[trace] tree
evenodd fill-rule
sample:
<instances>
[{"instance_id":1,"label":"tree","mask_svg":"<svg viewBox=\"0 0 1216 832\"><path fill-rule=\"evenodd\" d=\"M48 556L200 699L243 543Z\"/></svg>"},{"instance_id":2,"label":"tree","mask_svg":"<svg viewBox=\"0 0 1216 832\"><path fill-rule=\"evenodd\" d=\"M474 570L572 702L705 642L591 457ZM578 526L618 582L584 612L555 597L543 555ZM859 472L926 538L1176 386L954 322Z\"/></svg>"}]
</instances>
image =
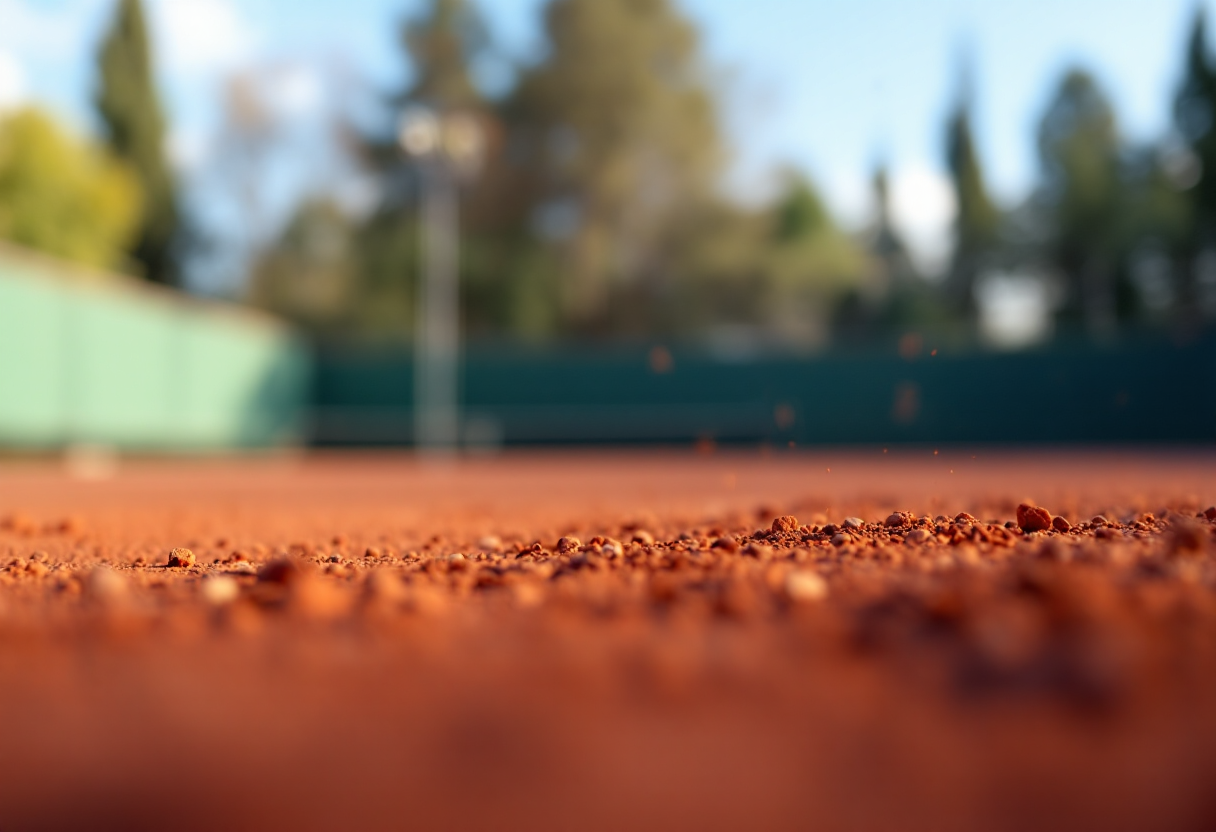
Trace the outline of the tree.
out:
<instances>
[{"instance_id":1,"label":"tree","mask_svg":"<svg viewBox=\"0 0 1216 832\"><path fill-rule=\"evenodd\" d=\"M564 335L699 334L720 322L772 325L805 342L833 297L867 270L868 260L834 224L808 182L792 187L777 206L755 209L734 205L714 193L723 156L716 103L700 56L697 32L669 0L551 0L544 8L545 47L538 60L519 69L514 86L497 99L482 96L471 69L489 53L489 36L468 0L432 0L405 25L402 41L413 69L408 83L388 99L394 116L409 105L462 113L479 119L489 136L486 165L461 202L461 292L465 331L474 337L510 334L532 340ZM406 335L412 322L412 279L417 270L416 177L387 125L359 142L360 156L381 187L380 206L356 231L357 288L350 295L358 312L349 322L364 334Z\"/></svg>"},{"instance_id":2,"label":"tree","mask_svg":"<svg viewBox=\"0 0 1216 832\"><path fill-rule=\"evenodd\" d=\"M878 165L872 179L874 218L863 240L868 257L856 274L855 287L838 306L835 317L838 335L855 342L873 341L887 333L932 330L945 333L953 322L936 288L923 279L892 217L889 178L885 165Z\"/></svg>"},{"instance_id":3,"label":"tree","mask_svg":"<svg viewBox=\"0 0 1216 832\"><path fill-rule=\"evenodd\" d=\"M127 266L124 253L135 235L140 217L140 192L134 173L100 149L67 134L47 115L35 109L25 109L6 116L0 123L0 238L89 266L111 268Z\"/></svg>"},{"instance_id":4,"label":"tree","mask_svg":"<svg viewBox=\"0 0 1216 832\"><path fill-rule=\"evenodd\" d=\"M472 65L489 47L488 31L476 8L466 0L432 0L426 13L407 22L402 31L402 43L414 68L414 81L398 99L399 104L423 104L441 110L481 107L483 98L473 81Z\"/></svg>"},{"instance_id":5,"label":"tree","mask_svg":"<svg viewBox=\"0 0 1216 832\"><path fill-rule=\"evenodd\" d=\"M715 102L705 83L697 33L668 0L552 0L544 12L545 58L525 70L506 110L516 163L528 168L532 185L530 215L561 253L564 315L569 324L583 329L605 318L612 283L627 286L657 276L662 237L674 216L708 193L722 157Z\"/></svg>"},{"instance_id":6,"label":"tree","mask_svg":"<svg viewBox=\"0 0 1216 832\"><path fill-rule=\"evenodd\" d=\"M975 285L985 266L990 264L997 244L999 215L987 192L981 164L972 134L969 99L964 93L959 99L948 119L946 131L946 160L951 177L956 207L954 226L954 245L946 286L949 300L956 310L973 319L976 309Z\"/></svg>"},{"instance_id":7,"label":"tree","mask_svg":"<svg viewBox=\"0 0 1216 832\"><path fill-rule=\"evenodd\" d=\"M103 41L99 56L100 83L94 99L108 143L114 154L133 170L141 187L145 209L139 233L131 249L131 255L141 266L145 277L150 281L176 285L182 280L179 256L181 241L180 217L174 182L165 154L165 120L156 94L151 52L141 0L119 0L111 26Z\"/></svg>"},{"instance_id":8,"label":"tree","mask_svg":"<svg viewBox=\"0 0 1216 832\"><path fill-rule=\"evenodd\" d=\"M489 50L489 34L475 6L468 0L430 0L422 11L402 24L400 40L411 71L411 81L400 90L386 96L385 122L381 130L354 138L356 156L379 185L379 201L375 210L355 230L352 324L366 334L377 333L397 338L407 335L413 327L414 289L420 251L417 229L418 181L397 143L396 125L403 108L422 105L440 112L459 110L486 119L488 107L474 82L472 67ZM469 234L476 231L476 218L460 217L466 254L470 247ZM468 282L471 259L462 255L462 279ZM475 306L485 295L474 293L472 301ZM461 297L467 308L471 298Z\"/></svg>"},{"instance_id":9,"label":"tree","mask_svg":"<svg viewBox=\"0 0 1216 832\"><path fill-rule=\"evenodd\" d=\"M1084 323L1091 332L1108 331L1115 323L1115 277L1125 205L1120 166L1120 145L1114 111L1104 92L1089 73L1075 68L1065 74L1041 120L1038 133L1038 146L1043 180L1037 199L1047 228L1045 243L1049 260L1065 278L1066 293L1061 311L1063 319Z\"/></svg>"},{"instance_id":10,"label":"tree","mask_svg":"<svg viewBox=\"0 0 1216 832\"><path fill-rule=\"evenodd\" d=\"M755 250L764 260L765 284L763 321L788 344L814 345L826 339L829 312L842 296L864 283L870 264L863 249L838 228L812 183L799 174L788 175L783 193L768 213L771 239L758 241Z\"/></svg>"},{"instance_id":11,"label":"tree","mask_svg":"<svg viewBox=\"0 0 1216 832\"><path fill-rule=\"evenodd\" d=\"M876 288L878 295L885 295L902 288L916 279L916 272L905 243L896 228L891 214L888 172L885 165L880 165L874 172L872 182L875 210L875 217L870 235L870 248L880 267L880 279Z\"/></svg>"},{"instance_id":12,"label":"tree","mask_svg":"<svg viewBox=\"0 0 1216 832\"><path fill-rule=\"evenodd\" d=\"M1191 224L1190 192L1179 189L1179 175L1188 173L1175 167L1180 162L1172 151L1163 153L1160 146L1148 145L1128 149L1123 166L1123 189L1125 193L1116 299L1116 306L1120 319L1162 322L1172 317L1187 322L1197 311L1197 292L1187 291L1187 279L1195 265L1196 239Z\"/></svg>"},{"instance_id":13,"label":"tree","mask_svg":"<svg viewBox=\"0 0 1216 832\"><path fill-rule=\"evenodd\" d=\"M333 202L323 199L312 199L303 203L274 246L258 260L252 274L249 297L251 302L316 331L335 331L352 315L354 299L350 297L352 260L349 220Z\"/></svg>"},{"instance_id":14,"label":"tree","mask_svg":"<svg viewBox=\"0 0 1216 832\"><path fill-rule=\"evenodd\" d=\"M612 332L644 336L703 337L725 327L732 338L747 337L762 343L802 348L820 345L826 338L829 313L836 299L862 278L868 264L862 250L834 224L812 182L798 172L785 170L777 199L762 208L743 207L721 198L696 199L671 219L661 252L662 270L668 277L657 292L643 293L648 284L635 287L635 295L619 295Z\"/></svg>"},{"instance_id":15,"label":"tree","mask_svg":"<svg viewBox=\"0 0 1216 832\"><path fill-rule=\"evenodd\" d=\"M1183 278L1180 282L1178 306L1184 318L1192 318L1199 309L1198 292L1204 254L1216 248L1216 69L1208 52L1205 13L1201 7L1196 12L1187 46L1183 78L1174 100L1174 121L1177 132L1185 144L1189 158L1183 160L1179 185L1186 190L1188 213L1185 232L1177 250Z\"/></svg>"},{"instance_id":16,"label":"tree","mask_svg":"<svg viewBox=\"0 0 1216 832\"><path fill-rule=\"evenodd\" d=\"M832 220L818 192L805 177L791 171L787 175L783 191L774 209L774 241L780 244L789 244L813 238L823 231L832 227Z\"/></svg>"}]
</instances>

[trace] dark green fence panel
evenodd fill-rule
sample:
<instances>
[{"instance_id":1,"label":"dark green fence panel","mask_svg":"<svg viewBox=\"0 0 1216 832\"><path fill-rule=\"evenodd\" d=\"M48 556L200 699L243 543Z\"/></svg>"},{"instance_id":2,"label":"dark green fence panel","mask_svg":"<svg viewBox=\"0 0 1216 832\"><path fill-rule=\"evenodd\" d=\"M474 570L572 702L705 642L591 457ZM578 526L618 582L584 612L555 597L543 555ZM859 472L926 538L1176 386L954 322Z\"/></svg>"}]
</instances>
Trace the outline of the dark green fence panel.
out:
<instances>
[{"instance_id":1,"label":"dark green fence panel","mask_svg":"<svg viewBox=\"0 0 1216 832\"><path fill-rule=\"evenodd\" d=\"M1216 440L1216 339L1210 335L1179 344L1160 336L1137 336L1107 345L1063 344L1024 353L939 354L910 361L891 354L840 354L808 359L772 357L729 361L691 350L673 350L669 372L654 372L648 348L530 350L474 347L465 356L463 375L464 424L472 442L688 442L705 439L728 442L798 443L1209 442ZM313 439L322 444L405 444L411 440L412 375L408 351L326 347L318 355Z\"/></svg>"}]
</instances>

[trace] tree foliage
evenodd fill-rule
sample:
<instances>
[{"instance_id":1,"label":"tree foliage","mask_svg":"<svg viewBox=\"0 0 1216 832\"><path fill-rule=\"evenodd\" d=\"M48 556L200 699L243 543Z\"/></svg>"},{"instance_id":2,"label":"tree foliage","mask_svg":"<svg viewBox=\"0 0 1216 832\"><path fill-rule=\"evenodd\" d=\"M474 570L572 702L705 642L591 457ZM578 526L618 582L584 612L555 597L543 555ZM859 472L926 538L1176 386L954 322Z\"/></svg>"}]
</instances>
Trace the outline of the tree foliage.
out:
<instances>
[{"instance_id":1,"label":"tree foliage","mask_svg":"<svg viewBox=\"0 0 1216 832\"><path fill-rule=\"evenodd\" d=\"M110 147L116 156L127 164L137 177L146 207L138 234L129 253L141 265L145 278L155 282L173 284L180 283L180 218L175 184L165 153L165 120L156 93L151 51L141 0L118 0L114 16L99 53L99 83L94 100Z\"/></svg>"},{"instance_id":2,"label":"tree foliage","mask_svg":"<svg viewBox=\"0 0 1216 832\"><path fill-rule=\"evenodd\" d=\"M411 78L402 88L386 96L387 107L382 129L355 137L356 153L379 189L379 199L372 213L351 229L349 283L341 313L330 316L363 336L378 339L401 339L413 332L414 302L421 253L418 227L420 182L398 145L396 127L403 108L422 105L439 112L462 111L486 121L491 113L474 81L474 66L490 49L489 34L476 6L468 0L430 0L417 14L402 22L399 39ZM461 222L466 246L475 245L469 235L478 235L477 219L466 210ZM461 266L465 283L484 284L472 272L467 250Z\"/></svg>"},{"instance_id":3,"label":"tree foliage","mask_svg":"<svg viewBox=\"0 0 1216 832\"><path fill-rule=\"evenodd\" d=\"M704 195L720 169L722 147L715 101L707 85L696 31L668 0L622 0L608 4L594 0L554 0L544 11L545 58L524 71L508 109L519 161L529 169L535 190L531 211L541 224L549 218L563 261L563 307L570 319L591 322L608 303L612 281L634 283L653 275L663 232L675 213Z\"/></svg>"},{"instance_id":4,"label":"tree foliage","mask_svg":"<svg viewBox=\"0 0 1216 832\"><path fill-rule=\"evenodd\" d=\"M948 300L957 309L970 316L975 312L975 286L984 269L991 266L998 244L1000 216L988 193L981 163L971 128L970 100L961 95L947 122L945 155L955 199L956 212L953 230L953 249L947 282Z\"/></svg>"},{"instance_id":5,"label":"tree foliage","mask_svg":"<svg viewBox=\"0 0 1216 832\"><path fill-rule=\"evenodd\" d=\"M349 220L333 202L325 199L314 199L303 203L274 246L259 259L253 270L250 291L250 301L256 305L277 312L318 332L334 332L346 324L352 305L353 256Z\"/></svg>"},{"instance_id":6,"label":"tree foliage","mask_svg":"<svg viewBox=\"0 0 1216 832\"><path fill-rule=\"evenodd\" d=\"M1190 183L1196 210L1196 219L1204 223L1210 223L1216 219L1216 69L1208 52L1205 13L1200 9L1196 12L1186 49L1183 77L1174 101L1174 118L1177 131L1193 155L1197 168L1194 182Z\"/></svg>"},{"instance_id":7,"label":"tree foliage","mask_svg":"<svg viewBox=\"0 0 1216 832\"><path fill-rule=\"evenodd\" d=\"M141 213L141 195L136 178L130 170L102 150L68 134L47 115L35 109L23 109L0 119L0 238L79 263L97 267L120 268L127 266L126 252L137 231Z\"/></svg>"},{"instance_id":8,"label":"tree foliage","mask_svg":"<svg viewBox=\"0 0 1216 832\"><path fill-rule=\"evenodd\" d=\"M1106 329L1114 323L1114 273L1126 200L1121 175L1121 149L1113 106L1092 75L1077 68L1066 73L1043 115L1038 129L1038 144L1043 182L1039 196L1047 229L1046 250L1065 278L1066 291L1063 308L1066 317L1082 320L1093 329Z\"/></svg>"},{"instance_id":9,"label":"tree foliage","mask_svg":"<svg viewBox=\"0 0 1216 832\"><path fill-rule=\"evenodd\" d=\"M1205 12L1200 7L1196 12L1188 40L1184 62L1183 77L1174 101L1174 125L1188 153L1176 173L1175 184L1186 190L1184 230L1176 250L1182 273L1178 288L1180 305L1189 320L1197 310L1203 255L1216 247L1216 69L1208 48Z\"/></svg>"},{"instance_id":10,"label":"tree foliage","mask_svg":"<svg viewBox=\"0 0 1216 832\"><path fill-rule=\"evenodd\" d=\"M482 96L473 79L474 62L488 50L490 43L487 29L477 9L466 0L432 0L428 9L419 16L406 22L402 29L401 42L414 70L414 79L397 101L403 104L423 104L439 109L476 108L482 104Z\"/></svg>"},{"instance_id":11,"label":"tree foliage","mask_svg":"<svg viewBox=\"0 0 1216 832\"><path fill-rule=\"evenodd\" d=\"M382 131L361 137L359 154L380 188L379 206L353 228L342 269L350 288L331 297L336 309L322 323L304 300L290 300L293 280L306 292L297 231L317 219L314 205L305 205L277 246L260 263L255 291L260 301L318 328L335 325L368 337L403 337L411 331L419 263L417 174L397 147L393 127L400 109L417 105L474 115L485 130L488 153L482 174L463 188L461 203L461 292L466 331L473 337L511 336L531 340L558 337L700 335L722 324L780 331L787 341L820 342L835 298L871 274L875 263L835 223L809 180L788 176L776 200L764 206L737 206L717 192L726 157L719 107L695 28L670 0L550 0L543 10L543 45L535 61L519 67L513 83L497 96L485 96L475 83L477 64L492 53L492 41L471 0L432 0L404 24L400 41L410 66L407 84L385 98L391 108Z\"/></svg>"}]
</instances>

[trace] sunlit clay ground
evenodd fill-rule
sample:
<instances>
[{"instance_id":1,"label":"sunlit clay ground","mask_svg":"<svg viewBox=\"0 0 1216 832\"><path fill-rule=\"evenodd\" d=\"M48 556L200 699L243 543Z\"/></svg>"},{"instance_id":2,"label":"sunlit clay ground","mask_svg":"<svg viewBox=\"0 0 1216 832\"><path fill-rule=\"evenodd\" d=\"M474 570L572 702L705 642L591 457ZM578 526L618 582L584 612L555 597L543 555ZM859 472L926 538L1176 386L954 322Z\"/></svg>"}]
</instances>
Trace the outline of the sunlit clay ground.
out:
<instances>
[{"instance_id":1,"label":"sunlit clay ground","mask_svg":"<svg viewBox=\"0 0 1216 832\"><path fill-rule=\"evenodd\" d=\"M517 452L442 465L401 455L123 462L114 468L16 460L0 463L0 829L499 829L1216 830L1216 508L1216 454L1212 450L1118 451L876 450L835 452Z\"/></svg>"}]
</instances>

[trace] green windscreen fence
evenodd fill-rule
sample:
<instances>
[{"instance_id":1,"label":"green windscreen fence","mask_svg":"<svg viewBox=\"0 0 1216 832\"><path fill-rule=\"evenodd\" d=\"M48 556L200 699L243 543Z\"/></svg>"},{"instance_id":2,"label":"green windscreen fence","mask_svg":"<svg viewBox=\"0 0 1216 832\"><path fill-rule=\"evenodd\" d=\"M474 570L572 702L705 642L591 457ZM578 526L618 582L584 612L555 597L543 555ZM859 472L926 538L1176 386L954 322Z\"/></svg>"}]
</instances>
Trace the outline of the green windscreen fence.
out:
<instances>
[{"instance_id":1,"label":"green windscreen fence","mask_svg":"<svg viewBox=\"0 0 1216 832\"><path fill-rule=\"evenodd\" d=\"M901 357L895 349L841 350L814 357L716 355L692 348L655 351L641 347L535 349L469 346L464 353L461 384L462 428L469 445L557 443L687 443L704 440L775 445L981 443L1216 443L1216 332L1188 334L1148 332L1101 343L1063 338L1029 351L1005 354L973 350ZM312 441L330 445L397 445L412 442L413 357L405 350L323 344L318 350Z\"/></svg>"},{"instance_id":2,"label":"green windscreen fence","mask_svg":"<svg viewBox=\"0 0 1216 832\"><path fill-rule=\"evenodd\" d=\"M120 277L92 273L0 245L0 448L51 448L80 443L95 443L130 449L165 450L216 449L278 445L302 440L311 374L310 355L305 343L278 321L240 308L198 300Z\"/></svg>"}]
</instances>

